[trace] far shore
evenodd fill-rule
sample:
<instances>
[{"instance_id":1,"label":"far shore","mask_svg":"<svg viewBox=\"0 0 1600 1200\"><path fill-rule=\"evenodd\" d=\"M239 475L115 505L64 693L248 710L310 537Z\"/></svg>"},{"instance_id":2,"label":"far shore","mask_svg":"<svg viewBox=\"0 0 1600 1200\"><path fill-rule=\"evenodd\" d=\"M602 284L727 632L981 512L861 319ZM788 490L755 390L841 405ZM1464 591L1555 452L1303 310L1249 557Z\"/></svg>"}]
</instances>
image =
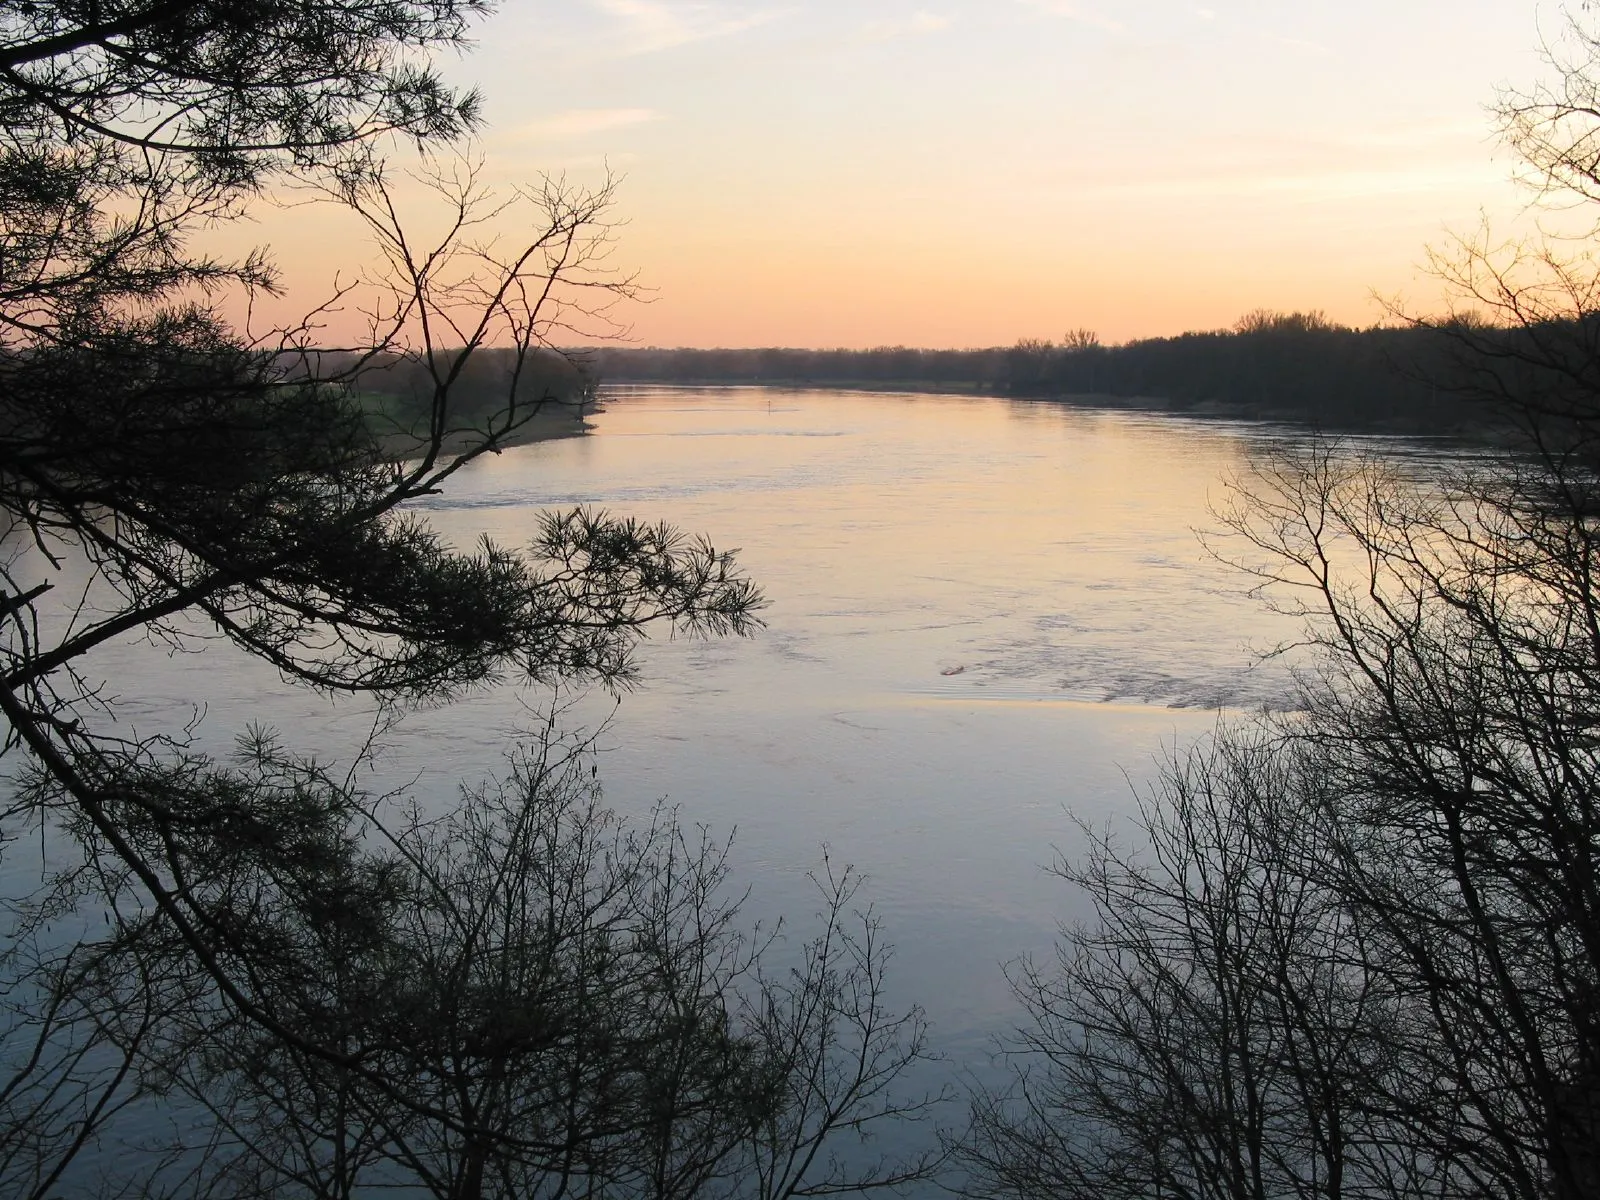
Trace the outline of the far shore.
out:
<instances>
[{"instance_id":1,"label":"far shore","mask_svg":"<svg viewBox=\"0 0 1600 1200\"><path fill-rule=\"evenodd\" d=\"M559 400L543 403L530 418L496 440L495 450L544 441L583 436L592 428L584 418L598 411L599 406L591 400L578 405ZM377 441L385 456L400 459L414 458L422 455L427 447L427 436L396 430L377 434ZM442 456L451 457L468 452L482 445L488 436L484 426L463 425L446 431L439 450Z\"/></svg>"},{"instance_id":2,"label":"far shore","mask_svg":"<svg viewBox=\"0 0 1600 1200\"><path fill-rule=\"evenodd\" d=\"M1211 420L1261 422L1303 426L1335 432L1421 437L1443 437L1481 441L1494 439L1494 429L1465 415L1448 422L1426 419L1403 411L1359 418L1340 413L1322 415L1289 403L1242 403L1216 399L1182 400L1158 395L1079 391L1066 392L1044 388L1001 388L981 381L851 380L752 377L692 379L669 378L602 381L602 392L624 397L631 388L807 390L891 394L929 394L986 397L1021 403L1057 404L1080 408L1129 410Z\"/></svg>"}]
</instances>

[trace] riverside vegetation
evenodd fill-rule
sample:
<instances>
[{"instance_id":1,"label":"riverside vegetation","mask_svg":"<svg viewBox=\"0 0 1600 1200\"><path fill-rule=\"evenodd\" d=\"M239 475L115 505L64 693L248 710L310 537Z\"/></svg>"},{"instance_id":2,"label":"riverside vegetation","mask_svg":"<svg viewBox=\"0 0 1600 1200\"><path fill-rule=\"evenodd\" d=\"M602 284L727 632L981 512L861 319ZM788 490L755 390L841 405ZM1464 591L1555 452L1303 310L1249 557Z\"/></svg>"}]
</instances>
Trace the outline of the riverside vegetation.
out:
<instances>
[{"instance_id":1,"label":"riverside vegetation","mask_svg":"<svg viewBox=\"0 0 1600 1200\"><path fill-rule=\"evenodd\" d=\"M1318 314L1253 312L1230 329L1105 345L1089 330L1074 331L1055 343L1031 338L1006 347L939 351L892 346L863 350L598 348L587 353L594 372L608 382L669 382L967 390L1029 398L1072 399L1099 404L1128 404L1187 413L1299 421L1331 430L1372 430L1432 434L1484 433L1489 422L1459 391L1461 348L1456 326L1471 327L1471 320L1359 329L1339 325ZM1524 335L1506 329L1499 335L1511 340Z\"/></svg>"}]
</instances>

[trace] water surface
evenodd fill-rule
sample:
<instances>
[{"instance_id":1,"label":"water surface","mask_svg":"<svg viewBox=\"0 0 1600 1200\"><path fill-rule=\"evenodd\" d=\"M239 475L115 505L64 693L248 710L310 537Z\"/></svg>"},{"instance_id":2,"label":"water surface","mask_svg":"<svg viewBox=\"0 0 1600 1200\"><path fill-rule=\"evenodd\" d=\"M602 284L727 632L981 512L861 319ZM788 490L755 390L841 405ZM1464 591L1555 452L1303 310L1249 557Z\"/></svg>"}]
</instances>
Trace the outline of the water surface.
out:
<instances>
[{"instance_id":1,"label":"water surface","mask_svg":"<svg viewBox=\"0 0 1600 1200\"><path fill-rule=\"evenodd\" d=\"M604 694L583 699L568 719L596 724L609 712L600 772L612 805L639 813L664 796L718 836L737 830L734 863L755 915L806 915L814 905L805 877L823 849L864 871L897 953L895 995L923 1003L955 1060L978 1062L992 1034L1014 1019L1001 964L1048 947L1058 922L1082 916L1082 903L1042 868L1080 843L1068 812L1097 823L1116 818L1160 754L1213 728L1217 710L1278 703L1287 693L1283 666L1256 663L1260 650L1293 632L1243 593L1247 581L1209 556L1197 536L1224 478L1281 431L1270 427L975 397L747 389L638 389L611 398L588 437L516 447L473 465L418 508L454 540L525 540L540 509L585 504L677 524L732 549L771 600L758 637L709 642L653 640L645 650L641 684L614 709ZM185 657L133 642L100 661L122 698L121 717L146 733L203 707L203 736L219 745L250 720L278 725L291 745L347 758L371 722L364 708L300 694L222 645ZM456 779L491 775L547 696L505 686L409 719L385 736L377 782L414 782L423 797L450 796Z\"/></svg>"}]
</instances>

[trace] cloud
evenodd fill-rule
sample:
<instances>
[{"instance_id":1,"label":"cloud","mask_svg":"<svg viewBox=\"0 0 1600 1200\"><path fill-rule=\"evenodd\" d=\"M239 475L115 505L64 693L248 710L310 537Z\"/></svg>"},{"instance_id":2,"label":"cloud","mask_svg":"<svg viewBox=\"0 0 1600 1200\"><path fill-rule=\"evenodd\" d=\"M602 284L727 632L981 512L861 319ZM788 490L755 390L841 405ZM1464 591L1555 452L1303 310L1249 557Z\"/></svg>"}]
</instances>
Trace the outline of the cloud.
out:
<instances>
[{"instance_id":1,"label":"cloud","mask_svg":"<svg viewBox=\"0 0 1600 1200\"><path fill-rule=\"evenodd\" d=\"M518 141L562 141L579 139L600 133L659 120L662 115L653 110L642 108L617 108L613 109L573 109L550 115L507 132L508 137Z\"/></svg>"},{"instance_id":2,"label":"cloud","mask_svg":"<svg viewBox=\"0 0 1600 1200\"><path fill-rule=\"evenodd\" d=\"M1126 32L1125 26L1114 20L1070 0L1018 0L1025 6L1046 14L1063 18L1104 32L1120 34Z\"/></svg>"},{"instance_id":3,"label":"cloud","mask_svg":"<svg viewBox=\"0 0 1600 1200\"><path fill-rule=\"evenodd\" d=\"M618 23L620 36L617 52L626 56L654 53L705 40L739 33L769 22L778 14L773 10L736 13L719 4L662 0L593 0L594 6Z\"/></svg>"},{"instance_id":4,"label":"cloud","mask_svg":"<svg viewBox=\"0 0 1600 1200\"><path fill-rule=\"evenodd\" d=\"M1184 200L1207 197L1230 198L1282 197L1316 201L1335 201L1404 194L1457 193L1501 182L1501 173L1481 163L1444 163L1395 169L1378 168L1298 174L1195 177L1107 184L1080 189L1078 194L1130 199Z\"/></svg>"},{"instance_id":5,"label":"cloud","mask_svg":"<svg viewBox=\"0 0 1600 1200\"><path fill-rule=\"evenodd\" d=\"M897 19L883 19L871 21L862 26L858 34L858 40L865 42L878 42L896 40L903 37L929 35L948 29L954 23L951 17L922 10L918 10L909 17Z\"/></svg>"},{"instance_id":6,"label":"cloud","mask_svg":"<svg viewBox=\"0 0 1600 1200\"><path fill-rule=\"evenodd\" d=\"M1263 40L1273 44L1308 53L1317 57L1330 58L1334 56L1332 51L1325 45L1305 39L1262 31L1260 35Z\"/></svg>"}]
</instances>

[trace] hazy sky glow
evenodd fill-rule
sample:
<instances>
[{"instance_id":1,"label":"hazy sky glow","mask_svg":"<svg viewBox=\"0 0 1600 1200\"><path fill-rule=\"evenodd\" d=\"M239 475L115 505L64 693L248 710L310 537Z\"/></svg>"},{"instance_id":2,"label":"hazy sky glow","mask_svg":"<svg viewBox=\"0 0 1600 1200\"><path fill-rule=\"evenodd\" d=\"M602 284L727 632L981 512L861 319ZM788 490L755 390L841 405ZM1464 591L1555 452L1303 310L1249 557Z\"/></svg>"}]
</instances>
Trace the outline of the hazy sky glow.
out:
<instances>
[{"instance_id":1,"label":"hazy sky glow","mask_svg":"<svg viewBox=\"0 0 1600 1200\"><path fill-rule=\"evenodd\" d=\"M1449 230L1508 226L1527 197L1508 183L1514 162L1495 142L1487 108L1498 86L1539 78L1538 37L1559 27L1558 7L1501 0L1323 0L1185 3L1178 0L800 0L794 3L688 3L675 0L505 0L453 74L484 87L490 124L485 145L494 175L511 180L550 170L592 180L608 165L622 176L620 261L637 268L657 299L628 313L638 343L665 345L991 345L1088 326L1109 340L1227 325L1248 308L1314 308L1362 325L1382 316L1372 292L1431 307L1438 292L1416 267ZM326 286L335 264L357 258L346 234L305 215L264 217L253 233L273 246L295 290Z\"/></svg>"}]
</instances>

